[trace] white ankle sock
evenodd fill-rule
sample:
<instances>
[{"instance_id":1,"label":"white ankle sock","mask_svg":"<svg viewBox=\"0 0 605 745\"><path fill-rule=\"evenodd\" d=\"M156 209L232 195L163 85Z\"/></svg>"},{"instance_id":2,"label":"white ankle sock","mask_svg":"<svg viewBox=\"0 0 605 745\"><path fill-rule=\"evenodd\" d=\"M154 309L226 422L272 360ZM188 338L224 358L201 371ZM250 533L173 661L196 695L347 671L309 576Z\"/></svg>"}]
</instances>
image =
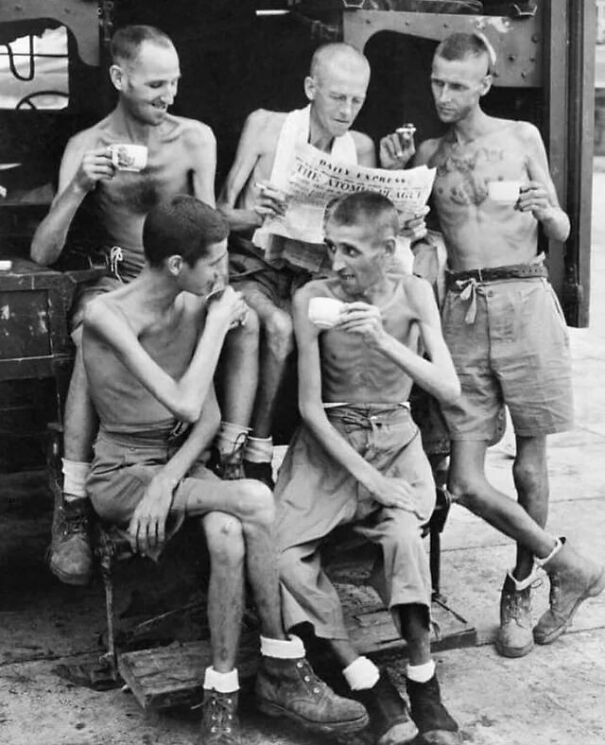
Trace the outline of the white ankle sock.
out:
<instances>
[{"instance_id":1,"label":"white ankle sock","mask_svg":"<svg viewBox=\"0 0 605 745\"><path fill-rule=\"evenodd\" d=\"M302 640L298 637L292 634L288 639L284 640L268 638L260 635L261 649L261 655L279 659L299 659L305 656L305 649Z\"/></svg>"},{"instance_id":2,"label":"white ankle sock","mask_svg":"<svg viewBox=\"0 0 605 745\"><path fill-rule=\"evenodd\" d=\"M551 552L547 556L543 558L535 557L535 562L538 566L542 568L563 548L563 543L558 537L554 539L556 540L555 545Z\"/></svg>"},{"instance_id":3,"label":"white ankle sock","mask_svg":"<svg viewBox=\"0 0 605 745\"><path fill-rule=\"evenodd\" d=\"M217 448L221 454L231 454L236 449L243 444L248 435L250 428L237 424L221 421L218 433L216 436L215 441Z\"/></svg>"},{"instance_id":4,"label":"white ankle sock","mask_svg":"<svg viewBox=\"0 0 605 745\"><path fill-rule=\"evenodd\" d=\"M62 471L64 475L63 491L66 501L72 501L79 498L87 498L86 485L86 481L91 467L91 463L73 461L63 458L62 461Z\"/></svg>"},{"instance_id":5,"label":"white ankle sock","mask_svg":"<svg viewBox=\"0 0 605 745\"><path fill-rule=\"evenodd\" d=\"M516 579L513 573L514 569L512 569L507 572L507 576L511 579L515 586L516 591L520 592L526 589L532 585L537 579L537 574L538 566L535 562L529 575L525 579L521 580Z\"/></svg>"},{"instance_id":6,"label":"white ankle sock","mask_svg":"<svg viewBox=\"0 0 605 745\"><path fill-rule=\"evenodd\" d=\"M211 690L215 690L221 693L232 693L239 690L239 686L238 673L236 668L226 673L221 673L217 671L212 667L206 667L203 685L204 689Z\"/></svg>"},{"instance_id":7,"label":"white ankle sock","mask_svg":"<svg viewBox=\"0 0 605 745\"><path fill-rule=\"evenodd\" d=\"M262 438L248 436L244 451L244 459L247 461L257 463L271 463L273 455L273 442L272 437Z\"/></svg>"},{"instance_id":8,"label":"white ankle sock","mask_svg":"<svg viewBox=\"0 0 605 745\"><path fill-rule=\"evenodd\" d=\"M343 674L350 688L354 691L371 689L374 686L380 677L380 673L378 668L371 660L364 656L360 656L343 669Z\"/></svg>"},{"instance_id":9,"label":"white ankle sock","mask_svg":"<svg viewBox=\"0 0 605 745\"><path fill-rule=\"evenodd\" d=\"M432 659L425 663L413 666L408 664L406 670L406 677L415 682L420 683L426 683L435 675L435 663Z\"/></svg>"}]
</instances>

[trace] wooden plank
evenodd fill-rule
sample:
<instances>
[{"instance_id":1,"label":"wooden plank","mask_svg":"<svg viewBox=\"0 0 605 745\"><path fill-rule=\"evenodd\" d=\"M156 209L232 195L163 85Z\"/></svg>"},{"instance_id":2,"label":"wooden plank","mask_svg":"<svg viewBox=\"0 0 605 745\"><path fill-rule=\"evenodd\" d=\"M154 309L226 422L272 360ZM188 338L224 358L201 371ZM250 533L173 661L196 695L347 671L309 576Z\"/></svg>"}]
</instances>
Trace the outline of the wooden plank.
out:
<instances>
[{"instance_id":1,"label":"wooden plank","mask_svg":"<svg viewBox=\"0 0 605 745\"><path fill-rule=\"evenodd\" d=\"M143 650L118 655L118 671L143 709L163 709L181 705L189 705L199 703L202 698L202 682L205 668L211 664L211 650L209 640L195 642L175 643L165 647ZM257 633L246 632L242 635L237 660L237 665L240 679L245 680L255 675L259 658L259 638Z\"/></svg>"},{"instance_id":2,"label":"wooden plank","mask_svg":"<svg viewBox=\"0 0 605 745\"><path fill-rule=\"evenodd\" d=\"M195 642L175 643L165 647L135 651L118 655L118 671L143 709L159 710L178 706L199 704L203 694L202 683L205 668L211 664L211 648L208 640ZM370 587L342 586L338 587L343 601L347 626L351 639L360 653L375 656L399 656L405 654L405 643L398 635L389 612L381 606ZM476 630L440 600L434 600L432 607L432 618L440 632L434 634L430 645L434 651L476 645ZM247 631L242 636L237 661L240 680L245 681L255 674L259 661L258 633ZM365 610L359 610L362 603L367 603ZM350 603L354 595L356 602Z\"/></svg>"}]
</instances>

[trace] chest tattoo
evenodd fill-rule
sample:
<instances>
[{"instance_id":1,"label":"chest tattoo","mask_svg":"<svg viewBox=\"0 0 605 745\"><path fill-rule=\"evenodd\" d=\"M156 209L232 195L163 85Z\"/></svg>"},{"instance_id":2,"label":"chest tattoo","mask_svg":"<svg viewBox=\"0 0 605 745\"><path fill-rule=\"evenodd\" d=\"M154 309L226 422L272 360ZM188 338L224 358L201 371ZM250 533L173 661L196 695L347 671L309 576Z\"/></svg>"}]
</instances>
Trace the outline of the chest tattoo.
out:
<instances>
[{"instance_id":1,"label":"chest tattoo","mask_svg":"<svg viewBox=\"0 0 605 745\"><path fill-rule=\"evenodd\" d=\"M488 194L487 181L497 177L497 164L502 162L504 155L502 149L482 147L469 152L457 153L450 149L437 153L434 164L436 166L437 192L440 196L445 197L455 204L460 206L481 205L487 198Z\"/></svg>"}]
</instances>

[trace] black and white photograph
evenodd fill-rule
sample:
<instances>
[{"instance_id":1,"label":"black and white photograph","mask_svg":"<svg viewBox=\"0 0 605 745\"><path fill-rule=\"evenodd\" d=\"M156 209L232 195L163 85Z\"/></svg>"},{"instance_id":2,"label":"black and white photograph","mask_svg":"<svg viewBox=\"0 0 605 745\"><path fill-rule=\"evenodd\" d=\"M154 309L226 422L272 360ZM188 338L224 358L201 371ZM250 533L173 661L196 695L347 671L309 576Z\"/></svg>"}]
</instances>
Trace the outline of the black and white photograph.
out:
<instances>
[{"instance_id":1,"label":"black and white photograph","mask_svg":"<svg viewBox=\"0 0 605 745\"><path fill-rule=\"evenodd\" d=\"M603 745L605 738L605 361L605 0L3 0L0 4L0 745Z\"/></svg>"}]
</instances>

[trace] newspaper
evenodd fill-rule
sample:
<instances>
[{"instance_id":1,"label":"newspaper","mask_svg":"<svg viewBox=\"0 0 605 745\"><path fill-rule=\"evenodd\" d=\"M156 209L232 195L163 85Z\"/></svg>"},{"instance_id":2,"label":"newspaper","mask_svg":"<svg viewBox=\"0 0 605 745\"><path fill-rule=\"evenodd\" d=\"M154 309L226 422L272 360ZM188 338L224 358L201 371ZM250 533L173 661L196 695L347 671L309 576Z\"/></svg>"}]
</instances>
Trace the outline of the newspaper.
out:
<instances>
[{"instance_id":1,"label":"newspaper","mask_svg":"<svg viewBox=\"0 0 605 745\"><path fill-rule=\"evenodd\" d=\"M297 147L293 160L293 166L285 190L286 214L266 219L262 227L258 232L262 235L278 235L311 243L323 243L323 219L326 206L333 198L364 190L377 191L390 199L401 213L411 216L426 204L433 185L435 170L422 166L407 170L390 170L340 163L312 146L307 144Z\"/></svg>"}]
</instances>

